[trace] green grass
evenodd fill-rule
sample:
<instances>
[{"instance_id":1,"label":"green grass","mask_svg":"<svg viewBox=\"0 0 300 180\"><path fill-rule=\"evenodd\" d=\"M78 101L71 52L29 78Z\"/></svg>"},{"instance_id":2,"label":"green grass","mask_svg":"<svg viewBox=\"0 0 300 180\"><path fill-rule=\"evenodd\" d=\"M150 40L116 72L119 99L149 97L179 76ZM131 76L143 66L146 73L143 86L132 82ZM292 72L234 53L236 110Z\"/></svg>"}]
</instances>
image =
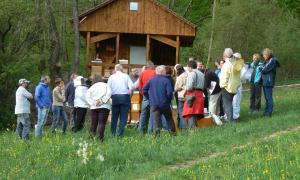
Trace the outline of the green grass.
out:
<instances>
[{"instance_id":1,"label":"green grass","mask_svg":"<svg viewBox=\"0 0 300 180\"><path fill-rule=\"evenodd\" d=\"M275 137L267 141L257 142L244 148L238 148L230 151L224 155L210 159L208 161L195 165L191 168L183 169L162 174L152 179L300 179L300 130L298 129L297 131Z\"/></svg>"},{"instance_id":2,"label":"green grass","mask_svg":"<svg viewBox=\"0 0 300 180\"><path fill-rule=\"evenodd\" d=\"M26 143L17 139L13 131L8 131L0 133L0 177L4 177L10 179L19 179L23 178L38 179L119 179L148 178L156 174L161 174L165 172L166 166L209 155L209 154L230 149L235 146L259 139L272 133L292 127L300 125L299 115L300 99L300 89L292 88L276 89L274 94L275 108L273 118L264 118L260 114L252 115L248 115L249 94L245 92L242 104L241 118L238 123L227 124L223 126L219 127L204 128L193 131L184 131L173 137L166 133L163 133L161 138L155 140L152 135L141 135L134 129L127 129L125 136L121 141L114 139L109 136L109 128L107 128L105 142L101 143L89 138L88 133L88 127L78 134L74 134L69 132L64 136L58 135L52 136L47 128L44 138L40 140L33 138L32 133L30 142ZM77 152L80 148L78 143L88 142L87 155L89 160L84 165L82 156L78 156ZM97 156L100 154L104 156L104 161L97 160ZM251 164L252 158L246 157L245 161ZM248 174L248 171L241 169L240 173ZM228 169L224 169L224 177L230 177L225 174ZM284 159L281 160L285 163L290 163ZM172 173L165 178L174 176ZM254 167L252 174L256 174ZM259 168L257 174L262 173ZM176 177L181 177L179 173ZM222 174L222 168L219 172Z\"/></svg>"}]
</instances>

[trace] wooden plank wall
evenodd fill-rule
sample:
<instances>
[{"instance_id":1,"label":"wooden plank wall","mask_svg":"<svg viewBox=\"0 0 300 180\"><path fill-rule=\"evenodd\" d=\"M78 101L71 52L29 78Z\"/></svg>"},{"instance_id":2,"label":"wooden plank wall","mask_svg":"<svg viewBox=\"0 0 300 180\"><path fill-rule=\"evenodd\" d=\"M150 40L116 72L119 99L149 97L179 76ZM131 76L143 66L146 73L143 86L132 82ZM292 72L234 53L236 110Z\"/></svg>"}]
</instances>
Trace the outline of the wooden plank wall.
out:
<instances>
[{"instance_id":1,"label":"wooden plank wall","mask_svg":"<svg viewBox=\"0 0 300 180\"><path fill-rule=\"evenodd\" d=\"M139 7L138 11L129 11L129 2L133 0L120 0L112 3L88 15L86 19L80 24L80 31L101 32L111 32L147 34L173 35L186 36L195 36L195 28L188 23L182 20L150 0L134 0L139 3Z\"/></svg>"}]
</instances>

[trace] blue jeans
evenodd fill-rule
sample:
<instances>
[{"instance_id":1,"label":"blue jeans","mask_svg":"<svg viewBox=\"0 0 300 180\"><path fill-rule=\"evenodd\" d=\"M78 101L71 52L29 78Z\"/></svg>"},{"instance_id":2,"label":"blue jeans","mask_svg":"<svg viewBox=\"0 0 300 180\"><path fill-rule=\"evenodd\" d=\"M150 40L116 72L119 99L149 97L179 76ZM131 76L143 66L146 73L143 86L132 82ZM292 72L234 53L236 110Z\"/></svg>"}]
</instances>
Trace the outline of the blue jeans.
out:
<instances>
[{"instance_id":1,"label":"blue jeans","mask_svg":"<svg viewBox=\"0 0 300 180\"><path fill-rule=\"evenodd\" d=\"M62 132L65 133L67 126L68 122L66 112L64 110L63 106L53 106L52 108L53 112L53 116L52 129L52 133L55 133L57 126L59 117L61 116L62 118Z\"/></svg>"},{"instance_id":2,"label":"blue jeans","mask_svg":"<svg viewBox=\"0 0 300 180\"><path fill-rule=\"evenodd\" d=\"M264 113L265 116L269 116L272 115L273 109L273 87L265 86L264 85L263 90L266 102L266 105Z\"/></svg>"},{"instance_id":3,"label":"blue jeans","mask_svg":"<svg viewBox=\"0 0 300 180\"><path fill-rule=\"evenodd\" d=\"M30 125L30 121L29 114L28 113L25 113L21 114L17 114L17 125L16 132L17 136L25 140L28 140L29 138Z\"/></svg>"},{"instance_id":4,"label":"blue jeans","mask_svg":"<svg viewBox=\"0 0 300 180\"><path fill-rule=\"evenodd\" d=\"M183 118L182 113L184 105L184 101L180 100L178 100L178 110L177 108L178 112L179 120L178 125L179 123L179 128L184 129L184 128L188 128L187 121Z\"/></svg>"},{"instance_id":5,"label":"blue jeans","mask_svg":"<svg viewBox=\"0 0 300 180\"><path fill-rule=\"evenodd\" d=\"M119 117L120 119L118 132L118 136L121 137L123 135L128 119L128 113L130 109L130 103L131 105L130 96L128 95L113 95L112 98L112 113L111 132L114 137L115 136L118 122Z\"/></svg>"},{"instance_id":6,"label":"blue jeans","mask_svg":"<svg viewBox=\"0 0 300 180\"><path fill-rule=\"evenodd\" d=\"M37 108L38 110L38 117L37 124L35 126L35 136L39 138L42 137L42 129L46 121L48 115L49 109L48 107L43 107L45 108Z\"/></svg>"},{"instance_id":7,"label":"blue jeans","mask_svg":"<svg viewBox=\"0 0 300 180\"><path fill-rule=\"evenodd\" d=\"M146 128L150 118L150 104L148 99L144 96L142 102L141 112L140 117L138 128L139 131L142 132L146 132Z\"/></svg>"},{"instance_id":8,"label":"blue jeans","mask_svg":"<svg viewBox=\"0 0 300 180\"><path fill-rule=\"evenodd\" d=\"M162 124L160 126L164 129L169 131L170 129L171 131L171 121L167 121L164 115L162 115L161 118L160 123Z\"/></svg>"},{"instance_id":9,"label":"blue jeans","mask_svg":"<svg viewBox=\"0 0 300 180\"><path fill-rule=\"evenodd\" d=\"M154 131L154 120L153 113L150 112L150 116L148 124L148 131L146 132L150 133L153 133Z\"/></svg>"}]
</instances>

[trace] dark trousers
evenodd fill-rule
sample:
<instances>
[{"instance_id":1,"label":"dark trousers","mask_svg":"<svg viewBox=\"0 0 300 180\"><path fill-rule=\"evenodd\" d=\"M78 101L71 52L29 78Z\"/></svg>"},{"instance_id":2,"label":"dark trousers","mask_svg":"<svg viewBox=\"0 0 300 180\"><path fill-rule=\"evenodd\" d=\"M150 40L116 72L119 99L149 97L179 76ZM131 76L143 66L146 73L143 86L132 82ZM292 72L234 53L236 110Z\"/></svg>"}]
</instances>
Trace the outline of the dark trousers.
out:
<instances>
[{"instance_id":1,"label":"dark trousers","mask_svg":"<svg viewBox=\"0 0 300 180\"><path fill-rule=\"evenodd\" d=\"M254 85L254 84L250 86L250 110L253 111L259 111L261 107L261 100L262 86L260 85Z\"/></svg>"},{"instance_id":2,"label":"dark trousers","mask_svg":"<svg viewBox=\"0 0 300 180\"><path fill-rule=\"evenodd\" d=\"M232 105L234 94L230 93L225 89L222 89L221 93L222 95L223 106L224 112L225 113L227 117L227 121L229 121L233 120L233 107Z\"/></svg>"},{"instance_id":3,"label":"dark trousers","mask_svg":"<svg viewBox=\"0 0 300 180\"><path fill-rule=\"evenodd\" d=\"M223 105L222 94L221 92L220 99L220 111L219 116L224 116L225 115Z\"/></svg>"},{"instance_id":4,"label":"dark trousers","mask_svg":"<svg viewBox=\"0 0 300 180\"><path fill-rule=\"evenodd\" d=\"M118 136L121 137L123 135L128 119L128 113L130 109L130 103L131 105L130 96L128 95L113 95L112 98L112 113L111 132L114 137L115 136L118 122L119 117L120 119L118 132Z\"/></svg>"},{"instance_id":5,"label":"dark trousers","mask_svg":"<svg viewBox=\"0 0 300 180\"><path fill-rule=\"evenodd\" d=\"M273 109L273 87L265 86L264 85L263 89L266 102L266 107L264 113L265 116L269 116L272 115Z\"/></svg>"},{"instance_id":6,"label":"dark trousers","mask_svg":"<svg viewBox=\"0 0 300 180\"><path fill-rule=\"evenodd\" d=\"M85 118L87 110L87 108L85 108L75 107L73 113L74 111L74 127L71 129L75 132L82 130L84 126Z\"/></svg>"},{"instance_id":7,"label":"dark trousers","mask_svg":"<svg viewBox=\"0 0 300 180\"><path fill-rule=\"evenodd\" d=\"M109 115L110 110L105 108L101 108L97 109L92 109L91 112L91 124L90 133L95 136L98 124L99 124L98 133L98 138L103 141L104 137L105 126Z\"/></svg>"},{"instance_id":8,"label":"dark trousers","mask_svg":"<svg viewBox=\"0 0 300 180\"><path fill-rule=\"evenodd\" d=\"M158 136L160 133L162 123L160 122L161 120L162 115L164 115L165 118L167 123L170 123L171 127L170 126L171 132L175 133L176 131L174 121L172 115L172 111L170 107L167 108L151 107L151 112L153 116L154 122L154 128L155 136Z\"/></svg>"}]
</instances>

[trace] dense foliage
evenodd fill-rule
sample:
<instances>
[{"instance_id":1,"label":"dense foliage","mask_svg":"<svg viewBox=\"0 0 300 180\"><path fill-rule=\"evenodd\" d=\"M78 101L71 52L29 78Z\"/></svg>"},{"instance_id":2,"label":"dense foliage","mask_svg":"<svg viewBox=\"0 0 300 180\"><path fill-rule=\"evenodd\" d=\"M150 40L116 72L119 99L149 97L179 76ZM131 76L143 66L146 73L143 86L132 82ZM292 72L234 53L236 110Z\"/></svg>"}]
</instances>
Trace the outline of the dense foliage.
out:
<instances>
[{"instance_id":1,"label":"dense foliage","mask_svg":"<svg viewBox=\"0 0 300 180\"><path fill-rule=\"evenodd\" d=\"M0 7L0 108L0 128L11 127L15 122L13 113L14 105L14 95L18 78L27 78L33 82L31 86L31 91L37 83L41 74L49 73L53 73L53 67L57 70L57 74L66 78L70 71L73 58L73 35L72 26L69 21L72 16L72 0L56 0L50 1L58 30L60 43L60 55L54 66L51 60L52 46L50 37L50 29L47 17L45 1L41 0L30 1L26 0L19 0L13 2L9 0L0 0ZM282 65L279 73L285 76L278 76L283 80L299 78L300 40L300 16L299 9L300 5L299 1L285 0L217 0L216 17L213 40L211 58L208 64L212 67L214 60L222 56L222 52L225 47L231 47L236 51L240 51L245 59L248 61L253 53L260 52L263 48L268 47L273 48ZM163 3L168 6L176 12L198 25L198 32L193 48L182 48L181 61L185 62L188 56L195 56L207 63L209 40L212 28L211 22L212 6L213 0L202 1L194 0L159 0ZM104 0L79 0L79 12L88 9L103 1ZM82 39L80 47L84 48L84 42ZM81 56L81 63L84 59L83 52ZM83 73L83 68L80 68L80 73Z\"/></svg>"}]
</instances>

